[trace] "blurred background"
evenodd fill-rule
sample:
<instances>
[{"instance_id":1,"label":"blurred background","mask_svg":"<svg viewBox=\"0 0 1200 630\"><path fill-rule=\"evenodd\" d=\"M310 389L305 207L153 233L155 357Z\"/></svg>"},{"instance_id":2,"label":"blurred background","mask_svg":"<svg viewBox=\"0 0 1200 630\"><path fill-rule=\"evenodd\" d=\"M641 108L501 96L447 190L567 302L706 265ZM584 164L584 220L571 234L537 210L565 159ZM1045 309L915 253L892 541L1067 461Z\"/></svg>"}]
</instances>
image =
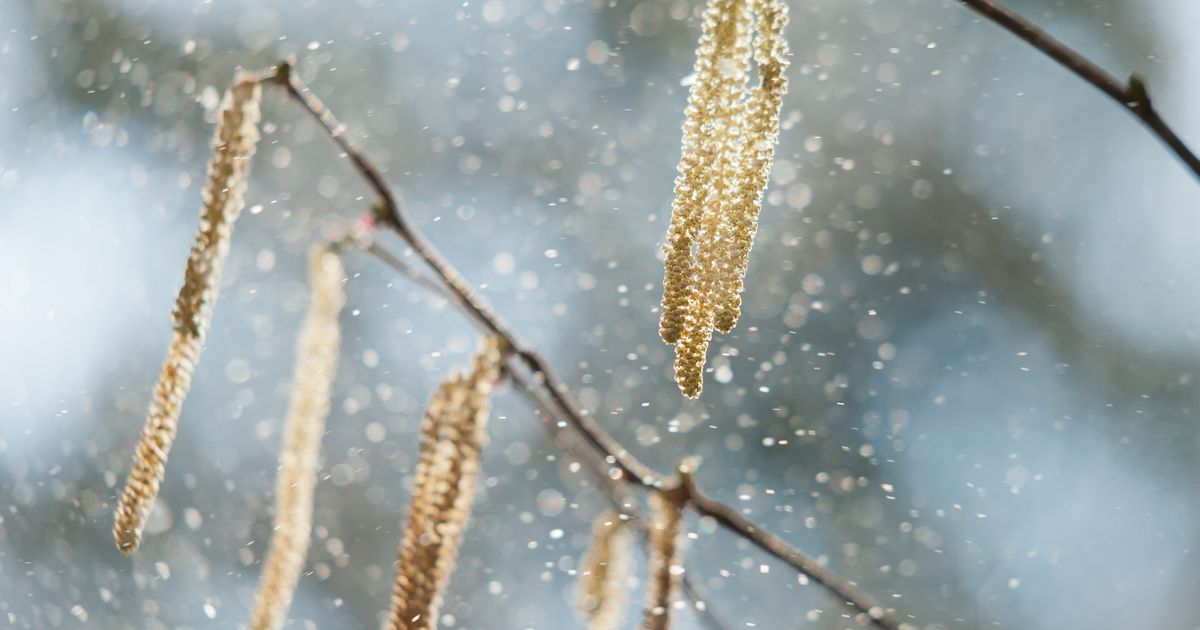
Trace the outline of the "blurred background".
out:
<instances>
[{"instance_id":1,"label":"blurred background","mask_svg":"<svg viewBox=\"0 0 1200 630\"><path fill-rule=\"evenodd\" d=\"M703 398L685 402L671 381L671 350L657 339L660 261L701 3L681 0L258 1L28 0L0 4L0 323L0 621L15 628L232 628L245 624L270 532L276 456L287 402L294 336L306 302L304 255L310 243L367 210L370 193L312 122L276 92L264 96L264 131L209 336L145 546L132 560L114 550L110 519L170 334L169 314L195 227L216 106L236 67L263 68L286 54L402 191L414 220L522 335L550 359L595 418L645 461L667 471L684 455L702 456L699 484L870 591L919 628L1197 628L1200 368L1200 185L1128 113L1024 44L949 0L792 0L790 94L738 329L714 341ZM344 341L317 494L313 548L291 614L294 628L374 627L387 606L423 404L438 381L476 348L477 334L454 310L364 255L351 255ZM443 612L443 628L579 628L572 606L573 576L603 495L543 433L533 410L509 388L496 398L482 490ZM1200 144L1200 4L1187 0L1012 0L1009 4L1119 76L1142 72L1160 111L1194 147ZM860 628L843 605L744 543L693 519L688 566L729 628ZM678 627L699 627L689 611Z\"/></svg>"}]
</instances>

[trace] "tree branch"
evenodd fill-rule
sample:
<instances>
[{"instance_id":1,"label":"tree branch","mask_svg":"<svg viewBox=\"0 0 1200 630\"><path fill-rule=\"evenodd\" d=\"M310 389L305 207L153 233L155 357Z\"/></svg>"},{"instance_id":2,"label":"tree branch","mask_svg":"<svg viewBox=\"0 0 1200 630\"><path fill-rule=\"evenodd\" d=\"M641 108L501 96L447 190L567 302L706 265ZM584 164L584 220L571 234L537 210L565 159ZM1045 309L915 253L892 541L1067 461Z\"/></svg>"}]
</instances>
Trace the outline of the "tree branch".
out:
<instances>
[{"instance_id":1,"label":"tree branch","mask_svg":"<svg viewBox=\"0 0 1200 630\"><path fill-rule=\"evenodd\" d=\"M643 541L648 540L649 532L645 525L646 521L633 502L623 500L619 482L603 472L607 465L600 462L589 452L580 452L583 444L572 438L578 435L564 432L565 426L554 421L557 414L537 391L536 387L524 376L512 370L507 370L507 375L512 383L525 397L538 413L547 432L559 442L560 447L573 452L581 459L590 463L590 467L599 484L605 487L605 497L616 511L628 517L631 525L635 527ZM701 588L691 579L691 573L685 571L683 579L683 591L706 628L710 630L725 630L729 627L719 617Z\"/></svg>"},{"instance_id":2,"label":"tree branch","mask_svg":"<svg viewBox=\"0 0 1200 630\"><path fill-rule=\"evenodd\" d=\"M397 197L374 165L345 134L344 127L292 71L289 63L281 61L274 79L321 124L378 196L378 214L383 224L393 230L435 274L457 303L459 307L488 332L505 340L513 351L532 372L545 382L547 391L569 421L578 428L594 447L607 453L613 465L624 475L641 485L655 487L658 482L652 470L626 451L591 419L582 412L562 383L542 357L522 343L503 321L478 297L473 288L423 235L406 218Z\"/></svg>"},{"instance_id":3,"label":"tree branch","mask_svg":"<svg viewBox=\"0 0 1200 630\"><path fill-rule=\"evenodd\" d=\"M1022 39L1104 93L1139 118L1148 129L1161 140L1196 177L1200 180L1200 159L1162 118L1153 106L1144 83L1138 75L1132 75L1128 82L1123 82L1093 62L1044 31L1027 19L993 0L958 0L963 4L994 23Z\"/></svg>"},{"instance_id":4,"label":"tree branch","mask_svg":"<svg viewBox=\"0 0 1200 630\"><path fill-rule=\"evenodd\" d=\"M505 364L511 369L514 357L532 376L530 382L546 394L568 426L592 449L599 454L610 469L609 479L630 483L655 491L662 487L659 475L632 455L579 407L561 380L542 357L523 343L500 317L478 297L473 288L407 218L395 194L372 161L346 136L344 127L295 74L289 62L281 62L269 82L279 85L317 121L345 154L378 197L377 215L383 225L393 230L435 274L438 281L464 313L487 333L500 337L511 348ZM744 518L732 508L705 496L693 484L687 483L689 501L701 515L713 517L718 523L806 575L854 608L867 615L871 623L886 630L900 630L902 624L878 606L855 585L818 565L815 560ZM407 270L393 264L398 258L380 258L402 272ZM532 398L537 405L541 396Z\"/></svg>"},{"instance_id":5,"label":"tree branch","mask_svg":"<svg viewBox=\"0 0 1200 630\"><path fill-rule=\"evenodd\" d=\"M713 518L720 525L750 541L767 553L797 569L801 573L835 594L845 603L866 614L872 623L883 628L898 629L904 626L902 622L878 604L855 584L838 576L809 557L788 544L777 536L761 528L744 517L733 508L706 496L696 487L690 476L684 476L682 480L691 506L701 515Z\"/></svg>"}]
</instances>

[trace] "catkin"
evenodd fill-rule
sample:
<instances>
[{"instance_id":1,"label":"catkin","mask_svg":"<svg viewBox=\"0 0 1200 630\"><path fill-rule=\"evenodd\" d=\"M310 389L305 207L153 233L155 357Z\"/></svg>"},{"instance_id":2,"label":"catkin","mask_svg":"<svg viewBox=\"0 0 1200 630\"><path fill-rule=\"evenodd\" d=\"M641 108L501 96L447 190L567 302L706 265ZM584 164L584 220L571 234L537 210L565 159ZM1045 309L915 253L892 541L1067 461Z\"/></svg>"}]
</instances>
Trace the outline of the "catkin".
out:
<instances>
[{"instance_id":1,"label":"catkin","mask_svg":"<svg viewBox=\"0 0 1200 630\"><path fill-rule=\"evenodd\" d=\"M455 566L458 549L469 517L484 444L493 385L498 378L503 355L501 344L496 338L488 338L475 358L472 371L467 374L455 374L441 384L430 400L422 423L420 450L408 519L400 550L387 628L412 630L436 628L442 593Z\"/></svg>"},{"instance_id":2,"label":"catkin","mask_svg":"<svg viewBox=\"0 0 1200 630\"><path fill-rule=\"evenodd\" d=\"M642 630L667 630L670 626L670 618L675 596L683 579L682 548L683 511L686 495L677 488L655 492L649 497L653 515L650 526L650 552L647 569L649 574Z\"/></svg>"},{"instance_id":3,"label":"catkin","mask_svg":"<svg viewBox=\"0 0 1200 630\"><path fill-rule=\"evenodd\" d=\"M721 152L715 131L722 123L721 112L729 107L728 99L730 95L723 74L723 60L729 58L739 35L737 25L729 18L737 13L742 0L711 0L703 15L702 34L698 45L694 67L694 81L690 89L683 127L682 151L675 182L672 214L665 249L664 291L660 324L660 337L669 345L677 342L686 323L693 264L692 250L700 227L706 202L710 199L714 174L710 166Z\"/></svg>"},{"instance_id":4,"label":"catkin","mask_svg":"<svg viewBox=\"0 0 1200 630\"><path fill-rule=\"evenodd\" d=\"M660 335L665 342L676 346L675 379L684 395L695 398L701 393L704 364L713 331L731 332L740 313L740 293L778 134L780 105L786 86L787 47L782 32L787 21L786 6L779 0L711 0L705 12L704 29L697 50L697 84L693 86L683 126L683 146L667 243ZM750 59L755 59L760 85L747 90ZM712 68L716 71L703 75L700 68ZM702 106L696 106L697 94L703 96Z\"/></svg>"},{"instance_id":5,"label":"catkin","mask_svg":"<svg viewBox=\"0 0 1200 630\"><path fill-rule=\"evenodd\" d=\"M217 295L223 262L228 251L233 225L243 206L243 195L257 141L261 88L256 78L239 73L234 84L225 94L213 144L213 154L208 167L208 178L202 193L201 223L187 263L184 280L173 311L174 328L166 359L154 389L145 425L133 459L132 467L115 515L114 534L117 547L122 553L131 554L140 546L142 532L157 496L165 471L165 464L176 433L182 404L187 394Z\"/></svg>"},{"instance_id":6,"label":"catkin","mask_svg":"<svg viewBox=\"0 0 1200 630\"><path fill-rule=\"evenodd\" d=\"M763 193L766 187L778 138L782 101L787 89L788 46L782 32L788 21L787 6L778 0L756 0L757 21L754 53L759 75L759 84L750 93L747 100L745 125L747 140L742 144L741 173L728 214L730 233L720 276L714 326L719 332L728 333L733 329L740 314L741 300L740 295L761 208Z\"/></svg>"},{"instance_id":7,"label":"catkin","mask_svg":"<svg viewBox=\"0 0 1200 630\"><path fill-rule=\"evenodd\" d=\"M745 108L743 103L751 54L751 28L753 21L747 1L738 0L727 4L723 27L730 32L726 54L719 62L722 71L716 81L720 96L713 120L708 121L712 143L718 152L710 168L715 174L708 190L709 198L704 205L695 257L692 262L688 302L690 311L676 346L675 378L682 392L689 397L698 396L702 388L702 371L713 328L715 308L719 299L720 279L724 274L722 267L728 259L731 202L741 174L741 144L744 140Z\"/></svg>"},{"instance_id":8,"label":"catkin","mask_svg":"<svg viewBox=\"0 0 1200 630\"><path fill-rule=\"evenodd\" d=\"M615 512L605 512L595 519L590 547L581 562L579 572L580 580L577 591L577 607L586 619L588 630L614 630L619 628L624 617L627 598L626 579L632 564L632 539L626 522Z\"/></svg>"},{"instance_id":9,"label":"catkin","mask_svg":"<svg viewBox=\"0 0 1200 630\"><path fill-rule=\"evenodd\" d=\"M321 439L330 407L330 391L336 370L340 337L338 317L345 300L343 285L345 275L339 257L329 247L319 247L310 252L309 275L311 294L309 308L298 338L291 399L279 462L279 472L276 487L274 532L250 618L250 628L254 630L273 630L282 626L303 568L310 540L314 493Z\"/></svg>"}]
</instances>

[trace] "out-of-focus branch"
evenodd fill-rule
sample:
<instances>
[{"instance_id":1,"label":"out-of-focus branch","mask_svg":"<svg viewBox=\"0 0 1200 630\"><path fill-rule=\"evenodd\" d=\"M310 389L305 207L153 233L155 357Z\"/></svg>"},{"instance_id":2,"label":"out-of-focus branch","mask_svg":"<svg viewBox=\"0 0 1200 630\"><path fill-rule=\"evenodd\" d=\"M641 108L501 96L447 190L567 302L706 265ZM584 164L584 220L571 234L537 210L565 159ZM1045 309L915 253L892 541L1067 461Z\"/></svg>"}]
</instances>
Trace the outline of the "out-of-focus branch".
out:
<instances>
[{"instance_id":1,"label":"out-of-focus branch","mask_svg":"<svg viewBox=\"0 0 1200 630\"><path fill-rule=\"evenodd\" d=\"M994 23L1022 39L1104 93L1139 118L1146 127L1161 140L1196 177L1200 180L1200 159L1183 141L1153 107L1147 88L1141 78L1134 73L1126 83L1121 81L1089 59L1069 47L1022 16L993 0L958 0L963 4Z\"/></svg>"},{"instance_id":2,"label":"out-of-focus branch","mask_svg":"<svg viewBox=\"0 0 1200 630\"><path fill-rule=\"evenodd\" d=\"M696 487L690 476L683 476L682 482L687 493L689 504L701 515L713 518L718 524L750 541L767 553L794 567L800 572L837 595L842 601L866 614L872 623L881 627L896 629L903 627L903 623L891 613L887 612L883 607L873 603L871 597L856 585L838 576L809 557L789 545L779 537L761 528L744 517L733 508L706 496Z\"/></svg>"},{"instance_id":3,"label":"out-of-focus branch","mask_svg":"<svg viewBox=\"0 0 1200 630\"><path fill-rule=\"evenodd\" d=\"M279 85L321 125L377 195L377 216L382 224L394 231L433 272L437 281L458 307L485 332L501 338L510 348L505 362L510 376L516 373L514 362L529 373L529 391L543 393L563 424L597 454L607 469L609 479L656 491L663 487L660 476L630 453L581 409L561 380L543 358L520 340L499 315L483 302L474 289L406 217L398 198L375 165L346 135L344 127L295 74L288 62L281 62L273 76L263 81ZM830 591L842 601L865 614L872 624L887 630L899 630L903 625L853 584L818 565L815 560L744 518L732 508L706 496L691 482L685 484L689 502L700 514L711 517L735 534L750 541ZM399 258L382 256L372 250L383 262L406 274L414 271ZM541 405L542 395L530 398Z\"/></svg>"},{"instance_id":4,"label":"out-of-focus branch","mask_svg":"<svg viewBox=\"0 0 1200 630\"><path fill-rule=\"evenodd\" d=\"M506 372L510 380L536 410L546 430L560 447L572 452L583 461L587 462L597 481L605 490L605 496L613 509L627 517L642 539L646 540L649 536L645 518L633 500L625 498L622 485L604 472L605 465L598 461L594 453L585 451L586 445L579 441L576 434L566 431L566 427L555 420L557 414L538 392L538 388L523 375L510 370ZM710 630L725 630L729 627L717 614L701 587L695 584L690 572L685 572L682 583L684 593L706 628Z\"/></svg>"}]
</instances>

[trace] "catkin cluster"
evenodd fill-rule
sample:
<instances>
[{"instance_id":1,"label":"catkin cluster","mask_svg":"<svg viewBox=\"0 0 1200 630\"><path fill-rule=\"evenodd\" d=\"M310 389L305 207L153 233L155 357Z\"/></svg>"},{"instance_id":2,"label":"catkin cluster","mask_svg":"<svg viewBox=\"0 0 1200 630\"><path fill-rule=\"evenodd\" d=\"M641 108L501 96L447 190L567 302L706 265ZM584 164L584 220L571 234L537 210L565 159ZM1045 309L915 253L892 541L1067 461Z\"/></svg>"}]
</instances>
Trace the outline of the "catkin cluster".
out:
<instances>
[{"instance_id":1,"label":"catkin cluster","mask_svg":"<svg viewBox=\"0 0 1200 630\"><path fill-rule=\"evenodd\" d=\"M642 630L668 630L675 596L683 576L682 551L683 511L687 496L678 488L657 491L649 497L653 515L650 525L650 554L647 567L649 575L647 586L645 612Z\"/></svg>"},{"instance_id":2,"label":"catkin cluster","mask_svg":"<svg viewBox=\"0 0 1200 630\"><path fill-rule=\"evenodd\" d=\"M213 144L213 155L208 166L208 178L202 192L201 223L187 263L184 280L173 311L174 329L164 365L154 389L145 425L133 459L132 467L115 515L114 536L118 550L130 555L139 548L143 529L158 494L169 452L176 434L178 421L217 295L223 262L228 251L233 225L243 206L243 195L257 141L261 90L258 79L240 73L224 97Z\"/></svg>"},{"instance_id":3,"label":"catkin cluster","mask_svg":"<svg viewBox=\"0 0 1200 630\"><path fill-rule=\"evenodd\" d=\"M309 545L320 445L330 407L330 392L336 370L340 337L338 315L345 302L343 286L345 276L340 259L329 247L319 247L310 252L309 273L311 295L309 307L298 338L291 399L279 461L279 472L276 487L274 532L250 618L250 629L255 630L272 630L282 627L302 570Z\"/></svg>"},{"instance_id":4,"label":"catkin cluster","mask_svg":"<svg viewBox=\"0 0 1200 630\"><path fill-rule=\"evenodd\" d=\"M695 77L685 112L681 158L678 167L671 220L664 249L665 271L660 330L661 339L676 347L675 378L683 394L694 398L700 394L706 354L714 330L728 333L735 325L741 310L740 294L779 131L779 112L786 89L787 45L782 32L787 22L787 7L782 0L710 0L704 13L702 31L696 54ZM748 83L751 57L757 69L759 83L750 89Z\"/></svg>"},{"instance_id":5,"label":"catkin cluster","mask_svg":"<svg viewBox=\"0 0 1200 630\"><path fill-rule=\"evenodd\" d=\"M595 520L589 549L582 560L579 571L580 580L577 591L577 607L586 619L588 630L614 630L620 627L625 615L627 596L626 580L632 566L632 540L627 523L615 512L605 512Z\"/></svg>"},{"instance_id":6,"label":"catkin cluster","mask_svg":"<svg viewBox=\"0 0 1200 630\"><path fill-rule=\"evenodd\" d=\"M407 525L400 550L387 627L396 630L423 630L436 628L442 594L455 567L457 554L470 513L481 460L481 452L486 440L486 427L493 387L499 376L503 353L500 341L489 337L474 360L473 369L468 374L455 374L441 384L430 400L422 423L419 455Z\"/></svg>"}]
</instances>

